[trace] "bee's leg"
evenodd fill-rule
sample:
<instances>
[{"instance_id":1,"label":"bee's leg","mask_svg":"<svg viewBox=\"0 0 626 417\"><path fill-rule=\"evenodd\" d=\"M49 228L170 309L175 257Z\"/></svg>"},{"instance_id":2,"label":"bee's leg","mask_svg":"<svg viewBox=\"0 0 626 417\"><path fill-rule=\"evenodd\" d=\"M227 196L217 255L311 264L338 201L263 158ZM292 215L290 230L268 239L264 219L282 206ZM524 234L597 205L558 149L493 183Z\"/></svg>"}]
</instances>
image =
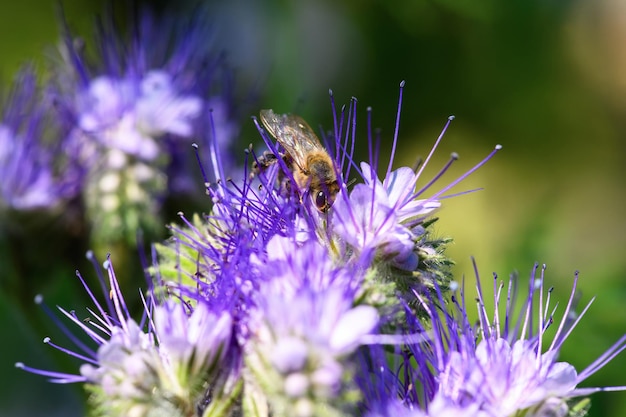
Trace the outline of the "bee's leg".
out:
<instances>
[{"instance_id":1,"label":"bee's leg","mask_svg":"<svg viewBox=\"0 0 626 417\"><path fill-rule=\"evenodd\" d=\"M284 190L286 196L287 196L291 195L292 191L292 187L291 180L288 178L284 176L283 176L282 180L281 189Z\"/></svg>"},{"instance_id":2,"label":"bee's leg","mask_svg":"<svg viewBox=\"0 0 626 417\"><path fill-rule=\"evenodd\" d=\"M279 194L285 198L292 199L302 204L302 195L298 187L294 185L289 177L283 175L280 179L279 190Z\"/></svg>"},{"instance_id":3,"label":"bee's leg","mask_svg":"<svg viewBox=\"0 0 626 417\"><path fill-rule=\"evenodd\" d=\"M264 151L263 154L258 157L254 156L254 161L252 165L252 169L250 173L250 178L254 178L258 174L277 162L278 159L275 154L270 151Z\"/></svg>"}]
</instances>

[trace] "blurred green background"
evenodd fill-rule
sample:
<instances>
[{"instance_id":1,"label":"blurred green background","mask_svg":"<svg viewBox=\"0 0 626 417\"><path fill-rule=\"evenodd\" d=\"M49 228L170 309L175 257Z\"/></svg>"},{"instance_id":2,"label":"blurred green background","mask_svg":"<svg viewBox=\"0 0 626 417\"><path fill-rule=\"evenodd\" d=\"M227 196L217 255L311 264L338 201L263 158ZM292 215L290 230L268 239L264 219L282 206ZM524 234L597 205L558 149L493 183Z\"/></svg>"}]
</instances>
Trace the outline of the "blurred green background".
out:
<instances>
[{"instance_id":1,"label":"blurred green background","mask_svg":"<svg viewBox=\"0 0 626 417\"><path fill-rule=\"evenodd\" d=\"M210 42L227 53L239 89L254 91L258 101L243 119L242 144L258 141L248 116L263 108L299 113L313 126L333 127L327 91L332 88L340 105L357 96L363 122L367 105L373 107L373 124L382 129L384 156L392 137L400 80L406 80L397 165L411 165L418 156L425 156L451 113L457 116L424 178L429 178L455 150L461 157L446 176L451 181L489 153L495 144L503 144L504 150L454 191L483 187L481 191L446 200L437 227L438 233L456 238L448 253L457 263L455 274L474 280L469 256L475 256L482 278L489 284L492 271L503 277L516 270L525 277L535 261L548 264L547 281L564 308L575 270L579 270L583 304L596 295L598 299L566 344L561 357L581 370L626 332L626 164L626 2L618 0L520 0L342 1L239 0L208 3L217 37ZM55 328L34 305L29 304L34 294L43 293L50 304L79 309L84 304L73 270L79 267L86 277L94 275L82 256L86 247L80 239L65 242L52 253L58 263L32 266L56 237L53 232L46 236L22 236L18 244L2 235L0 277L3 282L20 281L23 289L17 300L15 293L0 293L0 323L3 329L0 350L0 416L83 416L82 394L78 386L58 386L12 368L15 361L52 369L76 370L75 364L62 355L52 354L40 341ZM30 59L41 63L45 52L59 41L55 0L24 0L0 4L0 72L5 90L19 65ZM62 2L71 27L88 37L93 34L92 21L108 2L70 0ZM626 393L595 394L590 416L626 416ZM626 353L585 382L585 386L625 385ZM26 258L31 266L23 271L12 261L15 256ZM153 2L161 11L173 4Z\"/></svg>"}]
</instances>

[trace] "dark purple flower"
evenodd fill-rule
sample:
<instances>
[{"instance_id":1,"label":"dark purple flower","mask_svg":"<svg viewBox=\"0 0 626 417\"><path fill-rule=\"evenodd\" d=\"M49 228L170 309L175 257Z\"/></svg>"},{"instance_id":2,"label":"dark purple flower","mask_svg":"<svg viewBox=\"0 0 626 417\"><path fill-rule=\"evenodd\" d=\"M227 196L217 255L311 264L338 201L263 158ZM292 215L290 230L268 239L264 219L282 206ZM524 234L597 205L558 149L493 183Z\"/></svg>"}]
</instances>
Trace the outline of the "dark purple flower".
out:
<instances>
[{"instance_id":1,"label":"dark purple flower","mask_svg":"<svg viewBox=\"0 0 626 417\"><path fill-rule=\"evenodd\" d=\"M16 77L9 96L3 104L3 112L0 126L0 205L16 210L54 209L77 193L82 180L81 172L62 151L64 144L55 137L60 128L54 119L47 113L46 106L50 105L41 95L33 69L28 67L21 70Z\"/></svg>"}]
</instances>

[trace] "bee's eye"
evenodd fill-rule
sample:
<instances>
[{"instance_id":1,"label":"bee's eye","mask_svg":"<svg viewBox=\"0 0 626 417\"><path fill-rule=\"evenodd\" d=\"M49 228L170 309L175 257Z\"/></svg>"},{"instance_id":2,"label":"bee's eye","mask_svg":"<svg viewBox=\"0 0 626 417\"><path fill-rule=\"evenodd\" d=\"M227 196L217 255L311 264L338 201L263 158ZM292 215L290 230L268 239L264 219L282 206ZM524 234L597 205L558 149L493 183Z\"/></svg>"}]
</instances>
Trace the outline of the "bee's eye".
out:
<instances>
[{"instance_id":1,"label":"bee's eye","mask_svg":"<svg viewBox=\"0 0 626 417\"><path fill-rule=\"evenodd\" d=\"M328 202L326 194L322 191L318 191L315 197L315 203L317 207L320 211L325 212L328 206Z\"/></svg>"}]
</instances>

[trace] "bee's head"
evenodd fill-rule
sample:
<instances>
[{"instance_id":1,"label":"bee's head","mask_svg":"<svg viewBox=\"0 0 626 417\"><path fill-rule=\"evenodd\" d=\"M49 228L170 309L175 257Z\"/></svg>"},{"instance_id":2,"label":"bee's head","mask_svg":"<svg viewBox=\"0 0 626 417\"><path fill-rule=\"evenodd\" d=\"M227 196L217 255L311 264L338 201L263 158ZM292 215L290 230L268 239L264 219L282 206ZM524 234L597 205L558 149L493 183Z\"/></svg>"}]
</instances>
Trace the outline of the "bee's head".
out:
<instances>
[{"instance_id":1,"label":"bee's head","mask_svg":"<svg viewBox=\"0 0 626 417\"><path fill-rule=\"evenodd\" d=\"M331 207L335 200L336 195L339 190L339 187L336 181L334 181L328 184L323 184L322 189L315 191L312 197L315 205L320 212L326 213L330 207Z\"/></svg>"},{"instance_id":2,"label":"bee's head","mask_svg":"<svg viewBox=\"0 0 626 417\"><path fill-rule=\"evenodd\" d=\"M320 190L321 191L317 191L316 195L314 197L314 202L318 210L324 213L329 209L332 203L329 204L329 199L325 192Z\"/></svg>"}]
</instances>

